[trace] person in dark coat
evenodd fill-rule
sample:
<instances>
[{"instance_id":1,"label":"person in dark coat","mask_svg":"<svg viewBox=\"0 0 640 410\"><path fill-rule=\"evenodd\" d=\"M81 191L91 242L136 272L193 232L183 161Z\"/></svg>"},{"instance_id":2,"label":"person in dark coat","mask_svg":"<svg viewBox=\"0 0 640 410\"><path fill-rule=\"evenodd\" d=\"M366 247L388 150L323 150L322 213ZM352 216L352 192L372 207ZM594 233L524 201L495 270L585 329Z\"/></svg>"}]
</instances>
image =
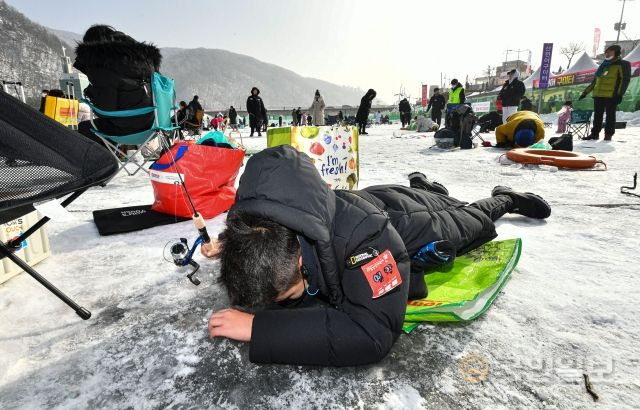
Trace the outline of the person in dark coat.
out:
<instances>
[{"instance_id":1,"label":"person in dark coat","mask_svg":"<svg viewBox=\"0 0 640 410\"><path fill-rule=\"evenodd\" d=\"M293 126L297 126L298 124L297 119L297 115L296 110L297 109L293 108L291 113L292 117L292 124Z\"/></svg>"},{"instance_id":2,"label":"person in dark coat","mask_svg":"<svg viewBox=\"0 0 640 410\"><path fill-rule=\"evenodd\" d=\"M404 98L404 99L400 101L399 106L400 117L402 125L402 128L406 128L404 127L409 124L411 120L411 106L407 98Z\"/></svg>"},{"instance_id":3,"label":"person in dark coat","mask_svg":"<svg viewBox=\"0 0 640 410\"><path fill-rule=\"evenodd\" d=\"M506 123L509 117L517 112L519 107L521 98L523 97L526 91L525 85L519 78L519 74L517 70L514 69L508 72L509 78L504 84L497 97L502 100L502 115L503 123Z\"/></svg>"},{"instance_id":4,"label":"person in dark coat","mask_svg":"<svg viewBox=\"0 0 640 410\"><path fill-rule=\"evenodd\" d=\"M281 114L278 118L278 126L281 127L282 127L283 123L283 118Z\"/></svg>"},{"instance_id":5,"label":"person in dark coat","mask_svg":"<svg viewBox=\"0 0 640 410\"><path fill-rule=\"evenodd\" d=\"M224 309L211 315L208 326L210 337L225 337L250 343L249 356L251 362L343 366L373 363L385 357L400 334L408 299L426 297L427 291L423 276L425 271L440 265L497 237L494 222L506 213L516 213L535 218L547 218L552 210L543 199L536 195L518 193L506 187L495 187L491 197L469 205L448 196L447 189L416 172L410 175L410 187L395 185L373 186L360 191L330 190L308 156L287 145L263 150L249 159L240 181L235 204L229 212L226 228L204 253L206 257L220 257L220 282L229 295L231 304L251 310Z\"/></svg>"},{"instance_id":6,"label":"person in dark coat","mask_svg":"<svg viewBox=\"0 0 640 410\"><path fill-rule=\"evenodd\" d=\"M187 104L184 100L179 102L179 107L176 113L176 118L178 125L182 129L184 129L184 124L187 119L188 111Z\"/></svg>"},{"instance_id":7,"label":"person in dark coat","mask_svg":"<svg viewBox=\"0 0 640 410\"><path fill-rule=\"evenodd\" d=\"M91 83L84 91L85 97L97 108L107 111L119 111L153 106L150 84L152 73L159 71L162 57L158 48L151 44L137 41L112 27L104 25L94 25L88 29L75 51L76 56L74 67L86 75ZM94 122L98 130L106 134L117 136L131 134L149 129L154 122L154 113L126 118L96 118ZM84 121L79 124L79 132L95 141L103 142L90 131L91 125L90 121Z\"/></svg>"},{"instance_id":8,"label":"person in dark coat","mask_svg":"<svg viewBox=\"0 0 640 410\"><path fill-rule=\"evenodd\" d=\"M41 91L41 98L39 110L42 113L46 112L45 111L46 102L46 98L50 90L44 89Z\"/></svg>"},{"instance_id":9,"label":"person in dark coat","mask_svg":"<svg viewBox=\"0 0 640 410\"><path fill-rule=\"evenodd\" d=\"M229 123L232 129L236 130L238 127L237 119L238 115L236 109L232 106L230 106L228 114L229 119Z\"/></svg>"},{"instance_id":10,"label":"person in dark coat","mask_svg":"<svg viewBox=\"0 0 640 410\"><path fill-rule=\"evenodd\" d=\"M342 110L339 110L338 115L338 120L340 124L344 121L344 114Z\"/></svg>"},{"instance_id":11,"label":"person in dark coat","mask_svg":"<svg viewBox=\"0 0 640 410\"><path fill-rule=\"evenodd\" d=\"M431 120L435 122L440 126L442 117L442 110L444 110L446 106L446 102L444 96L440 92L440 88L435 88L434 93L429 101L427 108L427 111L431 110Z\"/></svg>"},{"instance_id":12,"label":"person in dark coat","mask_svg":"<svg viewBox=\"0 0 640 410\"><path fill-rule=\"evenodd\" d=\"M370 88L362 98L361 102L356 115L356 121L358 125L359 135L368 135L366 132L366 127L373 100L376 96L376 91Z\"/></svg>"},{"instance_id":13,"label":"person in dark coat","mask_svg":"<svg viewBox=\"0 0 640 410\"><path fill-rule=\"evenodd\" d=\"M246 104L247 109L249 117L249 122L251 130L250 136L251 138L256 130L259 136L261 136L262 120L263 122L266 112L262 99L259 95L260 91L256 86L251 89L251 94L248 98Z\"/></svg>"},{"instance_id":14,"label":"person in dark coat","mask_svg":"<svg viewBox=\"0 0 640 410\"><path fill-rule=\"evenodd\" d=\"M296 111L296 125L300 126L301 124L302 126L302 119L303 113L302 115L301 107L298 107Z\"/></svg>"}]
</instances>

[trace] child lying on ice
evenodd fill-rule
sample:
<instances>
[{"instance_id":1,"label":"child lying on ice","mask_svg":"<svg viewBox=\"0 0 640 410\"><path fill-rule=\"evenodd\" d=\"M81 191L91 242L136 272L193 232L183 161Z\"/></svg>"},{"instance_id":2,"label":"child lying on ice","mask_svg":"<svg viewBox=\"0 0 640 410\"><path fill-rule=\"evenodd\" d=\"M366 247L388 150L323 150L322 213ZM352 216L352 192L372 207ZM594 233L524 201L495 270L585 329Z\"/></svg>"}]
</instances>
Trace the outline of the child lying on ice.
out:
<instances>
[{"instance_id":1,"label":"child lying on ice","mask_svg":"<svg viewBox=\"0 0 640 410\"><path fill-rule=\"evenodd\" d=\"M551 211L549 205L538 195L516 192L506 187L494 187L491 197L469 205L449 196L446 188L418 173L409 174L410 186L391 185L375 186L358 191L329 190L309 158L287 145L263 150L248 161L237 192L236 203L229 212L226 228L210 248L203 249L204 256L220 258L221 268L219 281L228 293L231 304L243 309L230 308L214 313L208 322L209 337L224 337L250 343L250 360L254 362L344 366L377 362L386 355L401 332L407 300L426 297L427 291L423 276L425 271L444 263L497 237L494 222L506 213L515 213L533 218L547 218Z\"/></svg>"}]
</instances>

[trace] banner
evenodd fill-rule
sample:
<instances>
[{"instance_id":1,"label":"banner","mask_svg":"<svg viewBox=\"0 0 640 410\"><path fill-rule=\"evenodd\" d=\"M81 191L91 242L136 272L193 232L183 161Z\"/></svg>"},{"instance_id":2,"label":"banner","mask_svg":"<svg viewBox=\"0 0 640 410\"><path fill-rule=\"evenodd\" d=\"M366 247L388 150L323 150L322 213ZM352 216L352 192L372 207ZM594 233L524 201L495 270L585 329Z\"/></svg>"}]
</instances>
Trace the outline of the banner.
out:
<instances>
[{"instance_id":1,"label":"banner","mask_svg":"<svg viewBox=\"0 0 640 410\"><path fill-rule=\"evenodd\" d=\"M540 71L540 78L538 88L544 89L548 87L548 85L550 74L551 59L552 57L553 43L544 43L543 48L542 59Z\"/></svg>"},{"instance_id":2,"label":"banner","mask_svg":"<svg viewBox=\"0 0 640 410\"><path fill-rule=\"evenodd\" d=\"M422 93L421 106L426 108L427 104L428 86L425 84L423 84L422 87Z\"/></svg>"},{"instance_id":3,"label":"banner","mask_svg":"<svg viewBox=\"0 0 640 410\"><path fill-rule=\"evenodd\" d=\"M594 41L592 55L593 58L597 58L596 57L598 53L600 41L601 31L599 28L595 28L594 33Z\"/></svg>"},{"instance_id":4,"label":"banner","mask_svg":"<svg viewBox=\"0 0 640 410\"><path fill-rule=\"evenodd\" d=\"M78 100L75 100L51 96L47 96L45 100L45 109L44 113L45 115L66 126L77 125L77 119L79 104Z\"/></svg>"},{"instance_id":5,"label":"banner","mask_svg":"<svg viewBox=\"0 0 640 410\"><path fill-rule=\"evenodd\" d=\"M490 107L491 103L490 101L484 101L486 102L481 102L473 103L472 102L471 107L475 114L476 113L487 113L491 111Z\"/></svg>"},{"instance_id":6,"label":"banner","mask_svg":"<svg viewBox=\"0 0 640 410\"><path fill-rule=\"evenodd\" d=\"M267 147L272 147L287 144L309 156L323 179L331 189L357 189L359 175L358 132L356 127L346 126L337 127L323 126L304 126L296 127L269 128L267 132Z\"/></svg>"}]
</instances>

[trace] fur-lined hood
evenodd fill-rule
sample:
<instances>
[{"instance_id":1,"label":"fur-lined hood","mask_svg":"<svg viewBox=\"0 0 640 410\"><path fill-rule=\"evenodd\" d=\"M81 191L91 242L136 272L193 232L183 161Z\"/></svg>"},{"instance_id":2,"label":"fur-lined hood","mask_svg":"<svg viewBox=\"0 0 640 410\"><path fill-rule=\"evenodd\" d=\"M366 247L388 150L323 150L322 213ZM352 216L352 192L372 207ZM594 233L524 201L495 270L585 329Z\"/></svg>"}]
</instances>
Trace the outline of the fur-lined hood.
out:
<instances>
[{"instance_id":1,"label":"fur-lined hood","mask_svg":"<svg viewBox=\"0 0 640 410\"><path fill-rule=\"evenodd\" d=\"M76 59L74 65L75 68L87 74L86 71L93 68L100 68L109 70L131 78L146 77L151 76L152 73L159 70L162 58L159 49L151 44L133 40L131 41L112 41L80 43L76 48Z\"/></svg>"}]
</instances>

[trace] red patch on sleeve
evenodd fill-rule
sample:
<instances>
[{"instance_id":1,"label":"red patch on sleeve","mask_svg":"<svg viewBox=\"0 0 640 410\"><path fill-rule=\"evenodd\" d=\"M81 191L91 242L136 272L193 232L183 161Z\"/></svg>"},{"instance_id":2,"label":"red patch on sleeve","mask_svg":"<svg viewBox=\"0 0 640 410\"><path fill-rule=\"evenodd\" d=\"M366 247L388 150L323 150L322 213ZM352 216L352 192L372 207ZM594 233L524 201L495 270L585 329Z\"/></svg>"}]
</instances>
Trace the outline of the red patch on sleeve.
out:
<instances>
[{"instance_id":1,"label":"red patch on sleeve","mask_svg":"<svg viewBox=\"0 0 640 410\"><path fill-rule=\"evenodd\" d=\"M401 276L394 259L390 251L386 250L370 262L362 266L361 268L372 290L374 299L382 296L389 292L393 289L402 284Z\"/></svg>"}]
</instances>

